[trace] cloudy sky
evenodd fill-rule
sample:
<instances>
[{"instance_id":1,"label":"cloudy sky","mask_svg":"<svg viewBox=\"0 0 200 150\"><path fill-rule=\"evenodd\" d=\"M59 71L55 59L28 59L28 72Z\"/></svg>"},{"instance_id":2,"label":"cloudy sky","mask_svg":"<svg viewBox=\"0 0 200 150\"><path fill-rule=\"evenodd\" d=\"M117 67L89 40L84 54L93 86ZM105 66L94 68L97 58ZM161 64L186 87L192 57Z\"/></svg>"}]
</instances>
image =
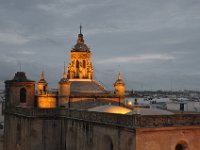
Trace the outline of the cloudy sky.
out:
<instances>
[{"instance_id":1,"label":"cloudy sky","mask_svg":"<svg viewBox=\"0 0 200 150\"><path fill-rule=\"evenodd\" d=\"M21 70L26 72L27 76L32 80L39 81L41 71L44 67L46 78L52 88L56 88L58 80L61 78L63 70L63 61L69 62L69 51L76 41L80 23L82 24L86 44L90 47L93 54L92 60L95 70L95 79L103 84L108 89L112 89L112 85L116 79L119 71L121 72L126 83L128 89L141 90L155 90L159 89L170 90L180 90L187 89L200 90L200 0L98 0L4 0L0 0L0 87L3 87L3 81L12 78L15 72L19 71L21 66Z\"/></svg>"}]
</instances>

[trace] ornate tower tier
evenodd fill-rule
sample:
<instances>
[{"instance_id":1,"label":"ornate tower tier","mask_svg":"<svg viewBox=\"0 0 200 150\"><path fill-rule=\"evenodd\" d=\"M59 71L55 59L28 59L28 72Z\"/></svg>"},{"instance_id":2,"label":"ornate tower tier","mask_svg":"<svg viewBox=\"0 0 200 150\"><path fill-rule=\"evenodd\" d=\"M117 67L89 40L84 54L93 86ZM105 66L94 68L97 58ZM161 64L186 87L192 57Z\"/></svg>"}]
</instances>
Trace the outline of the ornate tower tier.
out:
<instances>
[{"instance_id":1,"label":"ornate tower tier","mask_svg":"<svg viewBox=\"0 0 200 150\"><path fill-rule=\"evenodd\" d=\"M71 50L70 55L70 62L68 66L68 79L93 79L93 67L91 61L90 62L91 54L90 49L88 47L84 42L83 34L81 33L81 29L82 27L80 25L80 33L78 35L77 42Z\"/></svg>"}]
</instances>

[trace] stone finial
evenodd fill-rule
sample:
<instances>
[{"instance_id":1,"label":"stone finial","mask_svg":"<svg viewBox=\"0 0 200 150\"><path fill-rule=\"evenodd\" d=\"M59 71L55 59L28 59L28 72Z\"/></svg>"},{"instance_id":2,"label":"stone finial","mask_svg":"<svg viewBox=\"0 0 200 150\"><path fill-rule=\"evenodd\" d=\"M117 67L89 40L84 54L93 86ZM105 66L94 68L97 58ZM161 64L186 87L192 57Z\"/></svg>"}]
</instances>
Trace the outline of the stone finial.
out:
<instances>
[{"instance_id":1,"label":"stone finial","mask_svg":"<svg viewBox=\"0 0 200 150\"><path fill-rule=\"evenodd\" d=\"M122 77L121 73L119 72L118 76L118 80L123 80Z\"/></svg>"},{"instance_id":2,"label":"stone finial","mask_svg":"<svg viewBox=\"0 0 200 150\"><path fill-rule=\"evenodd\" d=\"M42 70L41 77L38 83L47 83L45 79L44 72L44 70Z\"/></svg>"}]
</instances>

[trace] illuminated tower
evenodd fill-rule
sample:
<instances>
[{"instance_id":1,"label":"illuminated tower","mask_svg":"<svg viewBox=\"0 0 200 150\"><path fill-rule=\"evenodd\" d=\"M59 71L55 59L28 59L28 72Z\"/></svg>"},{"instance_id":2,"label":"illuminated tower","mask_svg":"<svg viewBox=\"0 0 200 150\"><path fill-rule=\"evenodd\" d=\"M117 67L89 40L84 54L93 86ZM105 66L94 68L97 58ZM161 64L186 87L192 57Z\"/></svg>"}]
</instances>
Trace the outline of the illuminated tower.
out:
<instances>
[{"instance_id":1,"label":"illuminated tower","mask_svg":"<svg viewBox=\"0 0 200 150\"><path fill-rule=\"evenodd\" d=\"M119 72L118 77L118 79L116 81L114 85L116 95L120 97L120 103L124 103L125 88L125 85L122 78L122 76Z\"/></svg>"},{"instance_id":2,"label":"illuminated tower","mask_svg":"<svg viewBox=\"0 0 200 150\"><path fill-rule=\"evenodd\" d=\"M82 32L81 33L82 26L80 26L80 34L79 32L77 42L71 50L70 55L70 62L68 66L68 78L71 79L93 79L93 67L91 61L90 62L91 54L90 49L88 47L84 42L84 40Z\"/></svg>"},{"instance_id":3,"label":"illuminated tower","mask_svg":"<svg viewBox=\"0 0 200 150\"><path fill-rule=\"evenodd\" d=\"M65 103L66 105L69 101L70 91L70 83L67 77L67 75L65 71L65 66L64 64L64 69L63 78L59 81L58 85L58 89L59 103L60 106L65 106Z\"/></svg>"},{"instance_id":4,"label":"illuminated tower","mask_svg":"<svg viewBox=\"0 0 200 150\"><path fill-rule=\"evenodd\" d=\"M42 71L41 75L41 79L39 81L37 85L38 86L38 90L37 94L39 95L43 95L47 93L48 89L48 84L45 79L44 76L44 71Z\"/></svg>"}]
</instances>

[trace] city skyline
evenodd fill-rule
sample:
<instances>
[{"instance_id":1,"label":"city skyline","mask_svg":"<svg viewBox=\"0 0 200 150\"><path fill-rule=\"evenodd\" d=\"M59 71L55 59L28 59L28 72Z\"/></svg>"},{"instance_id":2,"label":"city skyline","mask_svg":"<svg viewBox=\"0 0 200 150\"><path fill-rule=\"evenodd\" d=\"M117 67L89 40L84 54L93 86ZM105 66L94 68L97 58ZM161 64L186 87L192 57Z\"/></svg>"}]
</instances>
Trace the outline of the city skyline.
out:
<instances>
[{"instance_id":1,"label":"city skyline","mask_svg":"<svg viewBox=\"0 0 200 150\"><path fill-rule=\"evenodd\" d=\"M200 36L199 32L200 26L199 8L200 2L196 0L186 1L188 0L171 0L167 1L149 0L151 1L138 0L122 2L118 0L107 0L102 2L89 0L83 1L75 0L41 1L27 1L23 0L15 1L0 1L0 39L1 51L0 60L0 88L4 87L3 81L11 78L16 71L25 71L31 79L38 81L44 68L46 78L51 88L55 88L63 73L63 62L66 61L66 66L69 62L69 54L70 50L76 42L80 23L82 24L85 43L91 48L92 58L96 80L101 82L107 89L112 89L114 83L117 78L118 72L121 72L126 84L127 89L142 90L181 90L185 89L200 90L200 58Z\"/></svg>"}]
</instances>

